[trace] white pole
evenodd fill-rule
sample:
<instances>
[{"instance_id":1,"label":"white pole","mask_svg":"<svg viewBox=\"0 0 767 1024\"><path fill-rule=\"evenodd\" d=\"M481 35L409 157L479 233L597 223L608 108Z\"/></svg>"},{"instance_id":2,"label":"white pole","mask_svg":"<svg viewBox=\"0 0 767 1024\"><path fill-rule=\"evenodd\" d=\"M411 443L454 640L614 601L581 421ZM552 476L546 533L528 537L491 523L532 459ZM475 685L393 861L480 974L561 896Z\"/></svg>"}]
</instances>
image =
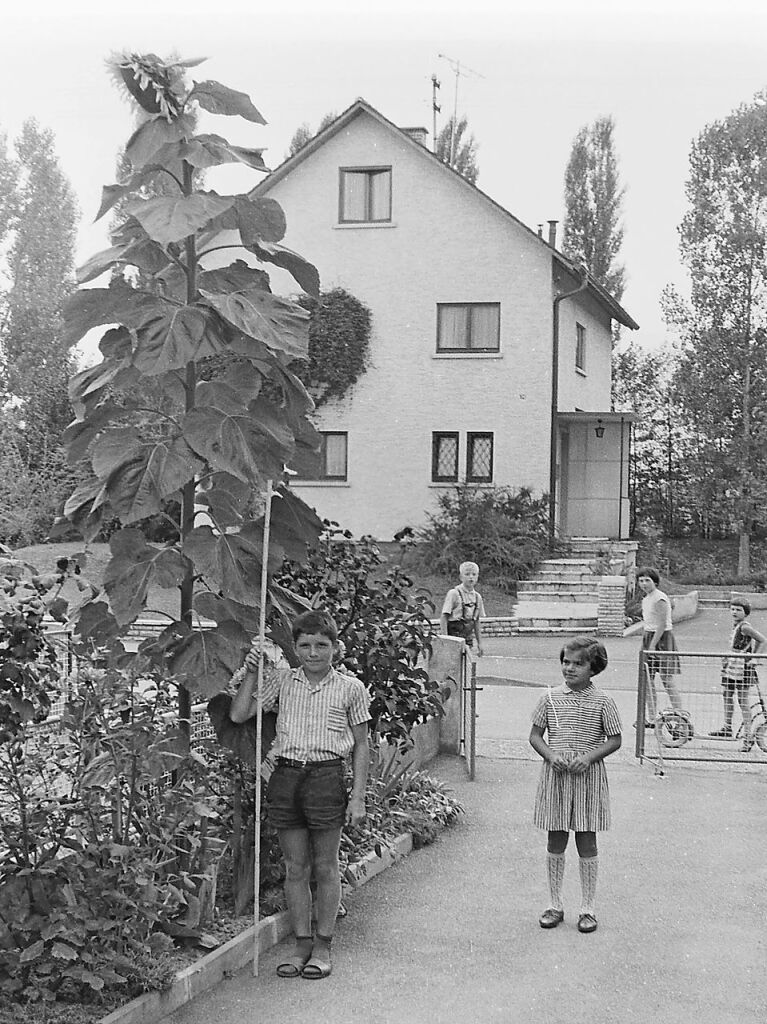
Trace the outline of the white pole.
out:
<instances>
[{"instance_id":1,"label":"white pole","mask_svg":"<svg viewBox=\"0 0 767 1024\"><path fill-rule=\"evenodd\" d=\"M262 691L264 671L264 656L260 655L258 665L258 685L256 705L256 767L254 839L254 929L253 976L258 977L260 944L259 937L260 867L261 772L262 722ZM262 553L262 567L260 593L259 624L259 649L263 651L266 623L267 567L269 546L272 496L272 480L268 480L267 484Z\"/></svg>"}]
</instances>

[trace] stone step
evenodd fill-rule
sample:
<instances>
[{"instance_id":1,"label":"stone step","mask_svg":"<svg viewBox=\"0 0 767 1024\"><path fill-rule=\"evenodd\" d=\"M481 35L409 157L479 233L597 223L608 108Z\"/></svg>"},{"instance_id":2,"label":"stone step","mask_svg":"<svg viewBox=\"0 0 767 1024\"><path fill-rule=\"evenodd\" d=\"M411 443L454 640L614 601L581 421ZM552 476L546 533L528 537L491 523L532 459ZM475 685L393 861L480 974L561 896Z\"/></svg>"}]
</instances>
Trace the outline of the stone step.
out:
<instances>
[{"instance_id":1,"label":"stone step","mask_svg":"<svg viewBox=\"0 0 767 1024\"><path fill-rule=\"evenodd\" d=\"M553 558L541 560L540 567L542 570L549 569L561 568L565 569L583 566L589 568L593 559L585 555L584 557Z\"/></svg>"},{"instance_id":2,"label":"stone step","mask_svg":"<svg viewBox=\"0 0 767 1024\"><path fill-rule=\"evenodd\" d=\"M585 603L592 604L598 601L598 594L592 590L575 591L571 590L561 590L553 591L549 589L536 590L532 589L518 589L517 593L520 600L538 602L546 602L550 604L554 599L565 606L572 603Z\"/></svg>"},{"instance_id":3,"label":"stone step","mask_svg":"<svg viewBox=\"0 0 767 1024\"><path fill-rule=\"evenodd\" d=\"M584 582L565 579L542 578L520 581L517 585L517 593L520 594L532 591L550 593L553 601L556 594L586 593L593 595L593 599L597 601L598 585L595 578Z\"/></svg>"},{"instance_id":4,"label":"stone step","mask_svg":"<svg viewBox=\"0 0 767 1024\"><path fill-rule=\"evenodd\" d=\"M593 623L586 627L581 627L549 625L545 627L535 626L519 625L517 632L520 634L535 635L574 635L584 633L590 634L595 632L597 628L596 619Z\"/></svg>"},{"instance_id":5,"label":"stone step","mask_svg":"<svg viewBox=\"0 0 767 1024\"><path fill-rule=\"evenodd\" d=\"M598 586L598 577L590 571L577 571L573 569L568 570L563 568L549 569L544 569L539 570L539 579L542 581L553 581L578 582L591 583L594 587Z\"/></svg>"},{"instance_id":6,"label":"stone step","mask_svg":"<svg viewBox=\"0 0 767 1024\"><path fill-rule=\"evenodd\" d=\"M571 628L575 630L596 629L598 617L598 605L594 603L563 602L559 603L548 601L533 602L525 600L518 603L515 607L514 614L520 629L527 627L547 630L551 628Z\"/></svg>"}]
</instances>

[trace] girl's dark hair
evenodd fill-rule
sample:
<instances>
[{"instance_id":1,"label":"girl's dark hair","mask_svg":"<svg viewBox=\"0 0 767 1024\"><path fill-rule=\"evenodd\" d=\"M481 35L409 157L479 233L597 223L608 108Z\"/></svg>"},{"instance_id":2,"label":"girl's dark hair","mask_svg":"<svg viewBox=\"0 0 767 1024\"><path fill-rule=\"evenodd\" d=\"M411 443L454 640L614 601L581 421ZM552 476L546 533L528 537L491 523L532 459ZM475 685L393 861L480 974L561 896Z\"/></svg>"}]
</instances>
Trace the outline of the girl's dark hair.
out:
<instances>
[{"instance_id":1,"label":"girl's dark hair","mask_svg":"<svg viewBox=\"0 0 767 1024\"><path fill-rule=\"evenodd\" d=\"M660 577L658 573L654 568L648 567L643 567L636 570L636 580L643 576L649 578L658 586L660 582Z\"/></svg>"},{"instance_id":2,"label":"girl's dark hair","mask_svg":"<svg viewBox=\"0 0 767 1024\"><path fill-rule=\"evenodd\" d=\"M581 636L576 636L564 644L560 652L560 662L562 662L566 652L583 652L589 663L594 676L600 673L607 667L608 661L607 651L603 644L593 637Z\"/></svg>"},{"instance_id":3,"label":"girl's dark hair","mask_svg":"<svg viewBox=\"0 0 767 1024\"><path fill-rule=\"evenodd\" d=\"M744 598L740 597L733 597L730 602L731 607L733 605L741 607L747 617L751 611L751 606L748 600Z\"/></svg>"},{"instance_id":4,"label":"girl's dark hair","mask_svg":"<svg viewBox=\"0 0 767 1024\"><path fill-rule=\"evenodd\" d=\"M301 613L292 623L292 636L295 643L301 634L319 634L325 636L334 644L338 636L338 630L335 622L329 614L321 610L312 610Z\"/></svg>"}]
</instances>

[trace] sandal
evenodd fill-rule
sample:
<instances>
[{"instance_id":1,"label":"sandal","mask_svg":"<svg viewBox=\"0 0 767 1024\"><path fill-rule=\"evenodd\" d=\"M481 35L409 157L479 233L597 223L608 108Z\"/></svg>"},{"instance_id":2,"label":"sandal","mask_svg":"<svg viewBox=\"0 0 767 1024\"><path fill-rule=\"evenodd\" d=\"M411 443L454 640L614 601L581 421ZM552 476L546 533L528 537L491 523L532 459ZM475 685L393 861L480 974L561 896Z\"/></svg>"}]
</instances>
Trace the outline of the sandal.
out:
<instances>
[{"instance_id":1,"label":"sandal","mask_svg":"<svg viewBox=\"0 0 767 1024\"><path fill-rule=\"evenodd\" d=\"M584 913L579 916L577 927L579 931L583 933L589 933L594 931L597 929L598 925L596 917L592 914L588 913Z\"/></svg>"},{"instance_id":2,"label":"sandal","mask_svg":"<svg viewBox=\"0 0 767 1024\"><path fill-rule=\"evenodd\" d=\"M308 980L320 980L330 976L332 969L332 965L329 959L325 960L316 955L312 955L303 967L301 974L302 977Z\"/></svg>"},{"instance_id":3,"label":"sandal","mask_svg":"<svg viewBox=\"0 0 767 1024\"><path fill-rule=\"evenodd\" d=\"M297 954L288 958L277 966L276 972L279 977L286 978L296 978L302 975L302 972L309 958Z\"/></svg>"},{"instance_id":4,"label":"sandal","mask_svg":"<svg viewBox=\"0 0 767 1024\"><path fill-rule=\"evenodd\" d=\"M544 911L539 918L539 923L541 927L547 929L556 927L564 920L564 911L551 908Z\"/></svg>"}]
</instances>

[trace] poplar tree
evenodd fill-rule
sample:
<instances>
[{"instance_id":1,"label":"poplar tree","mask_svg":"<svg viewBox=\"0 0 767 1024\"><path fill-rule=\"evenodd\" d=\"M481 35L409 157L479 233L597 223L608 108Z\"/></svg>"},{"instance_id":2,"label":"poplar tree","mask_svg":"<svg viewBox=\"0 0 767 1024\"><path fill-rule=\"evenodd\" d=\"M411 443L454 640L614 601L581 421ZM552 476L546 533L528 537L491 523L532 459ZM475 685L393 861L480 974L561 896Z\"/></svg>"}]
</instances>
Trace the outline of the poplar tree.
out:
<instances>
[{"instance_id":1,"label":"poplar tree","mask_svg":"<svg viewBox=\"0 0 767 1024\"><path fill-rule=\"evenodd\" d=\"M435 147L435 153L442 161L450 166L471 183L475 185L479 175L479 169L477 163L477 155L478 145L473 134L467 134L468 124L466 115L456 120L452 115L437 136Z\"/></svg>"},{"instance_id":2,"label":"poplar tree","mask_svg":"<svg viewBox=\"0 0 767 1024\"><path fill-rule=\"evenodd\" d=\"M763 93L722 120L708 125L693 143L686 192L689 208L680 227L680 253L692 279L689 305L678 300L669 306L667 317L677 327L681 340L681 353L675 383L678 402L696 439L695 459L702 502L716 502L722 522L732 521L739 537L738 575L750 572L750 536L767 495L767 271L765 245L767 241L767 96Z\"/></svg>"},{"instance_id":3,"label":"poplar tree","mask_svg":"<svg viewBox=\"0 0 767 1024\"><path fill-rule=\"evenodd\" d=\"M580 129L574 140L565 173L565 213L563 243L564 252L587 266L592 277L599 283L620 303L625 285L625 268L619 258L623 238L622 207L625 188L621 185L614 145L614 122L612 117L605 116Z\"/></svg>"}]
</instances>

